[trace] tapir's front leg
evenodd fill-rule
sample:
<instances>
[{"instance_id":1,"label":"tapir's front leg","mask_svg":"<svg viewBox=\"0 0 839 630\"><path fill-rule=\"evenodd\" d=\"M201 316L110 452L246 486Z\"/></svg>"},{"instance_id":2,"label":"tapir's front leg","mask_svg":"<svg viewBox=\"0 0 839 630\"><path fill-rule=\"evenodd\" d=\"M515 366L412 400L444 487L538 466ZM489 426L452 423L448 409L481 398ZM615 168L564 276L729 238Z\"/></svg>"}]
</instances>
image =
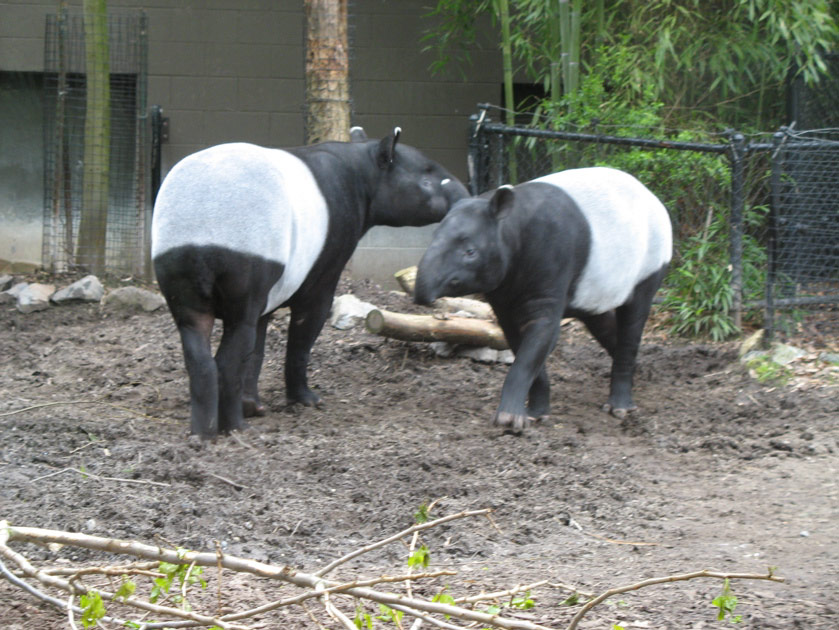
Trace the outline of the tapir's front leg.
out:
<instances>
[{"instance_id":1,"label":"tapir's front leg","mask_svg":"<svg viewBox=\"0 0 839 630\"><path fill-rule=\"evenodd\" d=\"M315 296L292 303L285 363L285 375L287 399L289 403L300 403L306 406L318 406L321 399L308 387L307 372L311 349L325 322L331 308L333 291L327 290Z\"/></svg>"},{"instance_id":2,"label":"tapir's front leg","mask_svg":"<svg viewBox=\"0 0 839 630\"><path fill-rule=\"evenodd\" d=\"M502 388L501 401L494 420L496 425L508 427L517 432L523 430L529 423L529 411L527 407L528 394L537 400L531 400L531 404L536 406L539 415L547 415L545 408L548 398L547 384L542 380L547 377L543 366L558 340L560 318L544 316L529 321L518 328L519 339L514 362L509 371Z\"/></svg>"}]
</instances>

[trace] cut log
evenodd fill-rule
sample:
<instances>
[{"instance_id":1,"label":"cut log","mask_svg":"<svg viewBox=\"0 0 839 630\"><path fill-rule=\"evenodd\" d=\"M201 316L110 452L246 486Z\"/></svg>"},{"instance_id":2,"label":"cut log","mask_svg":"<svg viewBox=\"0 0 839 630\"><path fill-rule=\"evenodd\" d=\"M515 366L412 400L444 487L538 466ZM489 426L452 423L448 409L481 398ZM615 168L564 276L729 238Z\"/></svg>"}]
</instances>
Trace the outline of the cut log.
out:
<instances>
[{"instance_id":1,"label":"cut log","mask_svg":"<svg viewBox=\"0 0 839 630\"><path fill-rule=\"evenodd\" d=\"M508 345L500 327L492 322L470 318L454 317L443 319L428 315L405 314L376 309L367 314L366 327L370 332L391 338L405 341L424 342L445 341L450 343L474 346L486 346L499 350L509 349Z\"/></svg>"},{"instance_id":2,"label":"cut log","mask_svg":"<svg viewBox=\"0 0 839 630\"><path fill-rule=\"evenodd\" d=\"M433 306L440 309L445 313L455 313L464 311L479 319L492 320L496 319L492 307L486 302L472 298L462 297L442 297L435 300Z\"/></svg>"}]
</instances>

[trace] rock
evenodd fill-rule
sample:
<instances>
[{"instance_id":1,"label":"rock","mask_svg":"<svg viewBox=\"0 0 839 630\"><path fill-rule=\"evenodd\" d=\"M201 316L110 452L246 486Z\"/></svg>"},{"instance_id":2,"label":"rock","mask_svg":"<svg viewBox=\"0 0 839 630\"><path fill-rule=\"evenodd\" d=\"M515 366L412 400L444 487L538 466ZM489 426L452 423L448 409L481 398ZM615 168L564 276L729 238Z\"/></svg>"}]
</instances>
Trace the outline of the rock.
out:
<instances>
[{"instance_id":1,"label":"rock","mask_svg":"<svg viewBox=\"0 0 839 630\"><path fill-rule=\"evenodd\" d=\"M740 346L738 353L738 355L741 359L752 351L759 349L764 337L764 329L759 329L743 341Z\"/></svg>"},{"instance_id":2,"label":"rock","mask_svg":"<svg viewBox=\"0 0 839 630\"><path fill-rule=\"evenodd\" d=\"M2 274L0 277L0 291L5 291L11 287L14 280L13 276L6 274Z\"/></svg>"},{"instance_id":3,"label":"rock","mask_svg":"<svg viewBox=\"0 0 839 630\"><path fill-rule=\"evenodd\" d=\"M839 353L827 352L822 352L819 356L819 360L836 365L839 365Z\"/></svg>"},{"instance_id":4,"label":"rock","mask_svg":"<svg viewBox=\"0 0 839 630\"><path fill-rule=\"evenodd\" d=\"M54 293L55 289L54 285L48 285L37 283L27 285L19 294L17 301L17 309L23 313L29 313L44 310L50 307L49 297Z\"/></svg>"},{"instance_id":5,"label":"rock","mask_svg":"<svg viewBox=\"0 0 839 630\"><path fill-rule=\"evenodd\" d=\"M771 360L780 365L786 365L802 357L807 355L807 352L801 349L781 343L773 344L771 355Z\"/></svg>"},{"instance_id":6,"label":"rock","mask_svg":"<svg viewBox=\"0 0 839 630\"><path fill-rule=\"evenodd\" d=\"M165 300L161 295L141 288L129 286L116 289L108 293L101 301L104 306L119 308L127 310L136 310L141 309L144 311L151 312L165 305Z\"/></svg>"},{"instance_id":7,"label":"rock","mask_svg":"<svg viewBox=\"0 0 839 630\"><path fill-rule=\"evenodd\" d=\"M506 364L512 364L515 359L515 355L513 351L509 349L499 351L497 359L498 362Z\"/></svg>"},{"instance_id":8,"label":"rock","mask_svg":"<svg viewBox=\"0 0 839 630\"><path fill-rule=\"evenodd\" d=\"M351 294L346 294L333 299L332 312L330 319L330 323L335 329L344 330L351 328L360 322L365 320L368 313L376 308L374 305L360 300L355 296Z\"/></svg>"},{"instance_id":9,"label":"rock","mask_svg":"<svg viewBox=\"0 0 839 630\"><path fill-rule=\"evenodd\" d=\"M58 304L66 302L80 301L89 302L99 302L104 294L104 287L95 275L89 275L64 288L59 290L52 295L51 300Z\"/></svg>"},{"instance_id":10,"label":"rock","mask_svg":"<svg viewBox=\"0 0 839 630\"><path fill-rule=\"evenodd\" d=\"M443 358L449 358L453 356L468 358L479 362L490 363L500 363L511 364L514 360L514 354L510 349L500 351L487 347L476 347L453 344L441 341L429 343L436 356Z\"/></svg>"},{"instance_id":11,"label":"rock","mask_svg":"<svg viewBox=\"0 0 839 630\"><path fill-rule=\"evenodd\" d=\"M0 304L11 303L17 303L19 294L28 286L28 282L22 282L15 284L10 288L0 293Z\"/></svg>"},{"instance_id":12,"label":"rock","mask_svg":"<svg viewBox=\"0 0 839 630\"><path fill-rule=\"evenodd\" d=\"M444 341L440 341L436 342L431 342L430 346L436 356L443 358L449 358L454 356L456 350L456 346Z\"/></svg>"},{"instance_id":13,"label":"rock","mask_svg":"<svg viewBox=\"0 0 839 630\"><path fill-rule=\"evenodd\" d=\"M498 359L499 351L488 347L467 347L465 346L458 349L458 356L470 358L472 360L484 363L495 363Z\"/></svg>"}]
</instances>

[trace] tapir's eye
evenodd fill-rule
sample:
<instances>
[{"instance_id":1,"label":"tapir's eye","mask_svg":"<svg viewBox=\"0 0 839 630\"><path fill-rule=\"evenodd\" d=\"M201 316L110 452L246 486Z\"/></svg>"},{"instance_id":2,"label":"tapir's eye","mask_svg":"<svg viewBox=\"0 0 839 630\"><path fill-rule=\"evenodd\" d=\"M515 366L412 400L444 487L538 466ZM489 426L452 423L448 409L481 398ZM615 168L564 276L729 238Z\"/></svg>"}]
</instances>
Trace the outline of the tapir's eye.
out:
<instances>
[{"instance_id":1,"label":"tapir's eye","mask_svg":"<svg viewBox=\"0 0 839 630\"><path fill-rule=\"evenodd\" d=\"M424 189L429 190L433 189L433 184L431 178L427 177L423 177L425 178L422 178L420 184Z\"/></svg>"},{"instance_id":2,"label":"tapir's eye","mask_svg":"<svg viewBox=\"0 0 839 630\"><path fill-rule=\"evenodd\" d=\"M473 247L467 247L465 251L464 252L465 257L468 258L474 258L477 254L477 250Z\"/></svg>"}]
</instances>

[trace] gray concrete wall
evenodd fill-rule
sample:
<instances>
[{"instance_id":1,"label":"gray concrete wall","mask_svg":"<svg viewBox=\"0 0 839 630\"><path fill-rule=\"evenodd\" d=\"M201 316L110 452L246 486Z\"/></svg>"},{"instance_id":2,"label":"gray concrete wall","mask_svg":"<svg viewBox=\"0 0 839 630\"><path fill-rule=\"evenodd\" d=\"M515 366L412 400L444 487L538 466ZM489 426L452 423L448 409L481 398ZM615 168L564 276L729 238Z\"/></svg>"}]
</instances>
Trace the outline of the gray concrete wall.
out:
<instances>
[{"instance_id":1,"label":"gray concrete wall","mask_svg":"<svg viewBox=\"0 0 839 630\"><path fill-rule=\"evenodd\" d=\"M199 3L182 0L109 0L110 11L143 8L149 17L149 65L148 104L161 105L170 122L170 139L162 154L164 173L182 157L207 146L229 141L247 141L270 146L295 146L304 142L304 19L301 0L207 0ZM490 40L472 52L474 65L467 70L467 80L457 71L432 77L428 69L432 56L422 53L420 40L429 23L421 17L428 11L428 0L355 0L350 3L352 123L364 126L371 138L381 136L397 125L403 127L403 141L422 150L462 179L466 177L466 122L478 102L498 100L500 92L500 56ZM0 3L0 70L43 70L44 15L55 10L55 0L14 0ZM392 270L414 262L427 241L429 230L398 231L377 228L366 237L352 263L353 273L384 280ZM80 9L82 0L69 0L70 10Z\"/></svg>"}]
</instances>

